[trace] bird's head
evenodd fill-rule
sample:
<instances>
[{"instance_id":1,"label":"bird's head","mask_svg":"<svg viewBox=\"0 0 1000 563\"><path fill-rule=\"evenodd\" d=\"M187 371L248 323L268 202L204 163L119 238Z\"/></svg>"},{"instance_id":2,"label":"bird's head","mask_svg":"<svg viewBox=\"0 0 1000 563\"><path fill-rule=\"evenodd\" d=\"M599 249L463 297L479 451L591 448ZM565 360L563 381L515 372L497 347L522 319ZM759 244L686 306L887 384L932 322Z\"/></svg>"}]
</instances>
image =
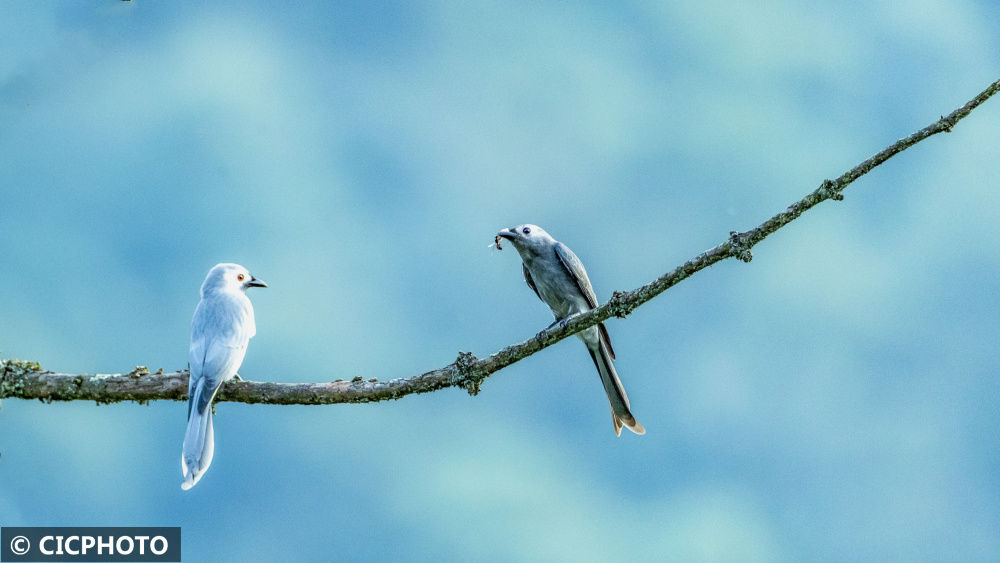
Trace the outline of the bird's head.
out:
<instances>
[{"instance_id":1,"label":"bird's head","mask_svg":"<svg viewBox=\"0 0 1000 563\"><path fill-rule=\"evenodd\" d=\"M242 266L232 263L220 263L213 267L209 272L201 288L201 295L219 292L240 292L252 287L267 287L266 283L252 276L248 270Z\"/></svg>"},{"instance_id":2,"label":"bird's head","mask_svg":"<svg viewBox=\"0 0 1000 563\"><path fill-rule=\"evenodd\" d=\"M537 253L542 249L551 245L555 241L546 231L537 225L529 224L524 224L502 230L497 233L497 241L501 238L509 240L513 245L522 255L526 252Z\"/></svg>"}]
</instances>

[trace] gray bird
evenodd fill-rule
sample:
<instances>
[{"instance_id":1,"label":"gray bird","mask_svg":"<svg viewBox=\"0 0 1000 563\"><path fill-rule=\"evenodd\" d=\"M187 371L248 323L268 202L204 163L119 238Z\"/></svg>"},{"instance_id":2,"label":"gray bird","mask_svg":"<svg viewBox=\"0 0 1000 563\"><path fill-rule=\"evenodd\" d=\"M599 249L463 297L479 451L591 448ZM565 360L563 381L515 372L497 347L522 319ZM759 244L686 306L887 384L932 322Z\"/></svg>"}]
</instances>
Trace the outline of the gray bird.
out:
<instances>
[{"instance_id":1,"label":"gray bird","mask_svg":"<svg viewBox=\"0 0 1000 563\"><path fill-rule=\"evenodd\" d=\"M224 382L236 376L245 354L249 340L256 334L253 306L244 291L251 287L267 287L266 283L253 277L243 266L222 262L211 269L201 287L201 299L192 318L189 354L189 392L187 428L183 444L182 457L183 482L180 487L186 491L198 482L211 463L214 453L214 436L211 407L215 394Z\"/></svg>"},{"instance_id":2,"label":"gray bird","mask_svg":"<svg viewBox=\"0 0 1000 563\"><path fill-rule=\"evenodd\" d=\"M526 283L551 310L556 320L550 327L565 320L572 315L598 307L598 301L582 262L567 246L556 240L537 225L524 224L497 232L498 247L501 238L509 240L521 256L523 273ZM623 426L640 435L645 433L645 429L635 418L630 411L629 401L613 364L615 356L606 327L601 323L577 334L587 347L599 374L611 406L614 430L619 437Z\"/></svg>"}]
</instances>

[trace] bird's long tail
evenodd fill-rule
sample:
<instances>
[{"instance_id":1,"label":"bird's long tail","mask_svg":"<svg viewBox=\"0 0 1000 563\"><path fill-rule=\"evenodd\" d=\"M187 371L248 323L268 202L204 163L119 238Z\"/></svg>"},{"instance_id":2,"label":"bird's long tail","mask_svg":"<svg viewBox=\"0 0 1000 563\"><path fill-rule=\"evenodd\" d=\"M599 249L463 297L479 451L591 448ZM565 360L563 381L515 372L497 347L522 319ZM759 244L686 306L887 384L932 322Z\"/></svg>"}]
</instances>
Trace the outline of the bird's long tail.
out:
<instances>
[{"instance_id":1,"label":"bird's long tail","mask_svg":"<svg viewBox=\"0 0 1000 563\"><path fill-rule=\"evenodd\" d=\"M205 393L209 393L213 391L206 388L205 381L201 380L189 398L189 414L187 427L182 449L182 467L184 478L181 488L187 490L194 486L200 479L211 463L214 455L214 434L211 409L211 400L203 401L201 396ZM198 407L205 404L204 408Z\"/></svg>"},{"instance_id":2,"label":"bird's long tail","mask_svg":"<svg viewBox=\"0 0 1000 563\"><path fill-rule=\"evenodd\" d=\"M620 436L622 427L626 427L633 432L640 435L645 433L644 427L635 418L630 411L629 401L614 366L610 352L603 340L598 339L596 345L588 344L588 349L598 371L611 406L614 429L617 435Z\"/></svg>"}]
</instances>

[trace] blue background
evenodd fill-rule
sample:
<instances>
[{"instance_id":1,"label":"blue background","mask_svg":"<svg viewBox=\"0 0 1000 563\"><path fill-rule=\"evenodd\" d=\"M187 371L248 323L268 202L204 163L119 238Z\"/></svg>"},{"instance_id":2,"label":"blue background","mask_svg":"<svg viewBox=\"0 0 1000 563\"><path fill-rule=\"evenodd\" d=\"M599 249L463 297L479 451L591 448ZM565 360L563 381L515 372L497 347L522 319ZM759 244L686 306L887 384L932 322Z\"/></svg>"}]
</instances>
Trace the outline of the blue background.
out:
<instances>
[{"instance_id":1,"label":"blue background","mask_svg":"<svg viewBox=\"0 0 1000 563\"><path fill-rule=\"evenodd\" d=\"M498 229L522 222L539 223L581 256L602 302L616 289L632 289L766 218L880 149L958 107L1000 76L1000 4L990 1L872 3L868 2L508 3L106 2L5 2L0 9L0 353L69 373L125 373L138 364L170 371L186 366L189 322L205 272L218 261L238 261L272 286L252 293L259 327L240 372L246 379L284 381L406 377L445 365L462 349L483 356L536 334L552 317L523 283L517 253L487 248ZM615 436L592 360L572 338L491 376L477 398L457 388L383 404L304 407L218 405L215 462L197 488L179 489L185 404L98 406L5 400L0 415L0 522L4 525L182 525L185 560L460 559L758 561L845 560L1000 560L999 213L997 203L999 100L990 100L953 131L918 144L851 186L843 203L827 202L756 247L752 264L728 261L698 274L622 320L609 323L622 377L647 436Z\"/></svg>"}]
</instances>

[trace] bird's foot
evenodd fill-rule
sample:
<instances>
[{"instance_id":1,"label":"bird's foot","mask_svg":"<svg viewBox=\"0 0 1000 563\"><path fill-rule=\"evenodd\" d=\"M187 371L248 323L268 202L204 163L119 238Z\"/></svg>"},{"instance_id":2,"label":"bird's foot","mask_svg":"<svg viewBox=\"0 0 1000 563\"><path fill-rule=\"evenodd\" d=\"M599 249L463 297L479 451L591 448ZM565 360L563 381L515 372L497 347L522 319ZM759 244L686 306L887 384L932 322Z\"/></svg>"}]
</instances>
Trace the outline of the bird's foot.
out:
<instances>
[{"instance_id":1,"label":"bird's foot","mask_svg":"<svg viewBox=\"0 0 1000 563\"><path fill-rule=\"evenodd\" d=\"M571 316L565 319L557 320L552 323L540 332L536 334L536 338L539 337L557 327L562 328L566 328L568 321L575 315L571 315Z\"/></svg>"}]
</instances>

